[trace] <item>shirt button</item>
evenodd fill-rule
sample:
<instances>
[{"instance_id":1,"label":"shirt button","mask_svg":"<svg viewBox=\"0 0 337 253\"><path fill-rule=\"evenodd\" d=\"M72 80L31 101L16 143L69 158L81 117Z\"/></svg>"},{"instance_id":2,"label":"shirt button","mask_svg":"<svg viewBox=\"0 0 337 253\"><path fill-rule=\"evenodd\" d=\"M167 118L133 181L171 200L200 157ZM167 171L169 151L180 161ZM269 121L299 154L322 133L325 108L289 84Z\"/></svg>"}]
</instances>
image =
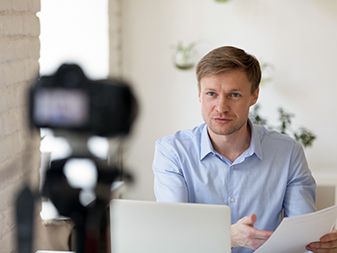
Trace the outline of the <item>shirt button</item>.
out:
<instances>
[{"instance_id":1,"label":"shirt button","mask_svg":"<svg viewBox=\"0 0 337 253\"><path fill-rule=\"evenodd\" d=\"M230 197L229 199L229 203L235 203L235 198L234 197Z\"/></svg>"}]
</instances>

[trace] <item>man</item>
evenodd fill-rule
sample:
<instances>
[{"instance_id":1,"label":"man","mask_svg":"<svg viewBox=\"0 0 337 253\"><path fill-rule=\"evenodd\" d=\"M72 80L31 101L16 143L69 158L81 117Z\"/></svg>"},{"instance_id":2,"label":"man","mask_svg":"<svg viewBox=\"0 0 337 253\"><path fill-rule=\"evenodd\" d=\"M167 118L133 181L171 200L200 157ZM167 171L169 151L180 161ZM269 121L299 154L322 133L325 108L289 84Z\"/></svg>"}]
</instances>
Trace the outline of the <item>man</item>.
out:
<instances>
[{"instance_id":1,"label":"man","mask_svg":"<svg viewBox=\"0 0 337 253\"><path fill-rule=\"evenodd\" d=\"M252 252L266 241L279 224L283 216L292 216L315 211L315 182L308 168L303 149L299 144L289 137L253 124L248 120L249 108L256 103L259 93L259 85L261 78L261 71L258 61L252 56L238 48L226 46L215 49L202 58L197 67L197 75L200 101L204 123L191 130L180 131L173 135L158 140L156 144L153 168L155 178L154 187L157 201L203 203L228 205L232 212L231 240L234 252L246 253ZM306 247L315 252L337 252L337 233L330 233L317 242L311 244Z\"/></svg>"}]
</instances>

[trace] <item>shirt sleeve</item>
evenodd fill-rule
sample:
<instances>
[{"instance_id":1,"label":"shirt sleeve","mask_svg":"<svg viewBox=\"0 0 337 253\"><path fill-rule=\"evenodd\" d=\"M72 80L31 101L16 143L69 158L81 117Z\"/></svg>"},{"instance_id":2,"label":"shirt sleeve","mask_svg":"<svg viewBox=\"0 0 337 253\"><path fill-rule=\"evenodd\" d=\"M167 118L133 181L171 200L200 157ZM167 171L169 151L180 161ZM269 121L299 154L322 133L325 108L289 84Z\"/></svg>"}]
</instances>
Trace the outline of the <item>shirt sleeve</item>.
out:
<instances>
[{"instance_id":1,"label":"shirt sleeve","mask_svg":"<svg viewBox=\"0 0 337 253\"><path fill-rule=\"evenodd\" d=\"M155 147L154 159L153 163L154 183L154 190L155 196L157 201L166 202L188 202L188 192L186 184L181 168L181 164L178 159L178 157L173 147L162 141L157 141Z\"/></svg>"},{"instance_id":2,"label":"shirt sleeve","mask_svg":"<svg viewBox=\"0 0 337 253\"><path fill-rule=\"evenodd\" d=\"M302 146L300 144L296 143L293 150L292 155L290 159L290 167L287 186L285 194L284 203L284 216L294 216L312 212L316 210L315 204L316 184L314 179L312 176L308 166Z\"/></svg>"}]
</instances>

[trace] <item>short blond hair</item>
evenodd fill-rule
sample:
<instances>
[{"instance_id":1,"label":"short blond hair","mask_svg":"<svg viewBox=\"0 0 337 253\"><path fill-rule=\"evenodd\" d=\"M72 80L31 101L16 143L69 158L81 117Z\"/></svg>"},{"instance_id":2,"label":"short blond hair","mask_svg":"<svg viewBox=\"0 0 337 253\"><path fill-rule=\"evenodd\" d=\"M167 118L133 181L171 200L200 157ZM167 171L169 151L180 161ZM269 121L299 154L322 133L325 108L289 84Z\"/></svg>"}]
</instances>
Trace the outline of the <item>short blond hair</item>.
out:
<instances>
[{"instance_id":1,"label":"short blond hair","mask_svg":"<svg viewBox=\"0 0 337 253\"><path fill-rule=\"evenodd\" d=\"M196 69L196 73L199 86L200 88L200 81L203 77L208 76L219 74L225 72L238 69L243 70L246 74L248 80L252 83L251 92L254 92L259 86L261 79L261 70L260 65L257 59L253 56L247 53L242 49L231 46L224 46L215 49L206 54L199 62Z\"/></svg>"}]
</instances>

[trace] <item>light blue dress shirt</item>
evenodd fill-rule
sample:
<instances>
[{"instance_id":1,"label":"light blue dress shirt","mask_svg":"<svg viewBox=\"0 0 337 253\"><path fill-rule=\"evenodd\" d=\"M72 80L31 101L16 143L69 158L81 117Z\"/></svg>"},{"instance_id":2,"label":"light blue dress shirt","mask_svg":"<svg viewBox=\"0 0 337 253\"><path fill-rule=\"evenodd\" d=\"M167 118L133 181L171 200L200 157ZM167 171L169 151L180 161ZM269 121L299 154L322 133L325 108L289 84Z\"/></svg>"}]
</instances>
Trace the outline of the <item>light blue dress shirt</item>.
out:
<instances>
[{"instance_id":1,"label":"light blue dress shirt","mask_svg":"<svg viewBox=\"0 0 337 253\"><path fill-rule=\"evenodd\" d=\"M256 228L266 230L275 230L283 216L292 216L315 211L315 182L308 167L302 146L289 137L249 122L252 131L250 146L236 160L232 162L214 150L207 131L207 125L202 124L191 130L180 131L173 135L162 138L156 141L155 152L153 164L154 178L154 190L157 201L172 202L183 202L217 204L228 205L231 209L231 220L233 224L246 215L257 214ZM233 248L232 253L249 253L254 251L246 248Z\"/></svg>"}]
</instances>

